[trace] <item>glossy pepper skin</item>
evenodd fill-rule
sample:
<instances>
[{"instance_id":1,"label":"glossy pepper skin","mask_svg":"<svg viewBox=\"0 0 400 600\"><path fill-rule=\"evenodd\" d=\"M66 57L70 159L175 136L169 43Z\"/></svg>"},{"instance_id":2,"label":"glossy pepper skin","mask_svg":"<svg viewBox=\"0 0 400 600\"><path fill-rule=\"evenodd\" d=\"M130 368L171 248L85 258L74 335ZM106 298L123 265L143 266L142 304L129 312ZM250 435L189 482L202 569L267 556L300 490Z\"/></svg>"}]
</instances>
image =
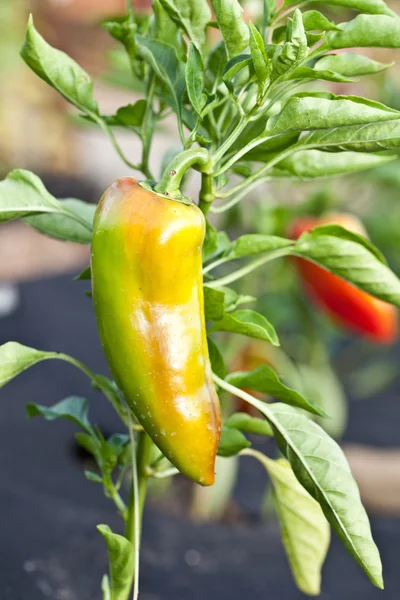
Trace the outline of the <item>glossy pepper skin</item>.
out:
<instances>
[{"instance_id":1,"label":"glossy pepper skin","mask_svg":"<svg viewBox=\"0 0 400 600\"><path fill-rule=\"evenodd\" d=\"M394 342L398 334L398 322L397 311L395 307L374 297L315 264L300 258L296 258L296 264L301 279L307 291L317 305L330 315L332 319L342 326L377 343L386 344ZM304 232L310 230L319 225L332 224L339 224L350 231L367 237L367 233L359 220L351 214L341 213L343 214L330 214L324 217L318 218L308 216L299 218L291 225L289 232L291 238L296 239Z\"/></svg>"},{"instance_id":2,"label":"glossy pepper skin","mask_svg":"<svg viewBox=\"0 0 400 600\"><path fill-rule=\"evenodd\" d=\"M158 447L181 472L202 485L211 485L214 481L214 464L220 436L220 414L219 401L213 384L206 337L203 300L201 251L205 233L205 219L198 207L166 198L144 188L134 178L126 177L116 181L104 193L95 215L91 262L93 298L101 342L113 376L135 416Z\"/></svg>"}]
</instances>

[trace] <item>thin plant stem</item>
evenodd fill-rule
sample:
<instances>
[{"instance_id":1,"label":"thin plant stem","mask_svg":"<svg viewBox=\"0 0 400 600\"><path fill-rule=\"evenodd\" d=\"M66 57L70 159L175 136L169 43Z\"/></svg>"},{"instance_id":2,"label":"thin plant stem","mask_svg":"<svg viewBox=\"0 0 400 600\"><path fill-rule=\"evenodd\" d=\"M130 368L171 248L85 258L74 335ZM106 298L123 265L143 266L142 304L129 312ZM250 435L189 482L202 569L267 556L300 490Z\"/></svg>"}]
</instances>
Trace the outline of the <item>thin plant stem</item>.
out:
<instances>
[{"instance_id":1,"label":"thin plant stem","mask_svg":"<svg viewBox=\"0 0 400 600\"><path fill-rule=\"evenodd\" d=\"M130 539L134 546L134 571L133 594L133 600L137 600L139 593L139 571L140 549L140 535L141 513L139 501L139 487L137 461L136 447L134 434L132 428L132 420L129 411L129 431L132 459L132 488L133 508L130 503L129 510L133 511L134 535L133 540Z\"/></svg>"},{"instance_id":2,"label":"thin plant stem","mask_svg":"<svg viewBox=\"0 0 400 600\"><path fill-rule=\"evenodd\" d=\"M106 122L102 118L97 116L96 121L106 134L109 138L112 144L118 155L125 164L130 168L134 170L141 171L141 165L130 162L124 154L116 139L114 134L111 129Z\"/></svg>"},{"instance_id":3,"label":"thin plant stem","mask_svg":"<svg viewBox=\"0 0 400 600\"><path fill-rule=\"evenodd\" d=\"M210 208L210 212L217 214L223 213L231 208L240 202L252 189L256 187L262 182L266 182L271 179L268 177L264 177L261 181L257 181L245 189L240 192L229 201L219 206Z\"/></svg>"},{"instance_id":4,"label":"thin plant stem","mask_svg":"<svg viewBox=\"0 0 400 600\"><path fill-rule=\"evenodd\" d=\"M207 287L216 288L227 285L243 277L268 262L281 257L286 256L291 253L291 246L276 250L258 258L245 266L219 279L207 283Z\"/></svg>"}]
</instances>

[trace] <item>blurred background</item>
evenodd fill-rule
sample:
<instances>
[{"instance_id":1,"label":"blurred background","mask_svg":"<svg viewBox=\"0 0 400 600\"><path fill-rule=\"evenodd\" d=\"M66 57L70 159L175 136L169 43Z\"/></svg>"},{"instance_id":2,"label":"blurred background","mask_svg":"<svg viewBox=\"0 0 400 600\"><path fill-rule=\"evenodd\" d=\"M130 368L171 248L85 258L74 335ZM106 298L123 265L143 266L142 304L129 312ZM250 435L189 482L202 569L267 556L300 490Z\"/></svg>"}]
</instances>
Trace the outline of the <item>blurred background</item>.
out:
<instances>
[{"instance_id":1,"label":"blurred background","mask_svg":"<svg viewBox=\"0 0 400 600\"><path fill-rule=\"evenodd\" d=\"M64 423L27 422L23 413L26 402L52 404L71 394L85 395L90 401L92 419L107 434L119 429L118 421L104 399L89 387L84 377L69 366L46 363L24 373L1 392L0 517L3 536L0 542L0 598L7 599L99 600L99 579L107 567L104 547L95 526L102 521L118 526L113 510L96 485L85 480L82 470L88 459L75 445L72 425ZM378 346L342 332L309 305L291 264L279 260L261 274L256 271L246 283L246 293L256 297L257 308L268 316L279 332L283 348L299 372L309 397L322 405L331 418L324 426L344 447L371 517L375 538L382 552L387 586L384 592L375 591L335 538L324 570L322 599L340 600L398 599L400 586L400 573L397 567L400 538L400 345ZM102 132L77 117L76 112L54 91L33 74L18 56L29 12L34 14L36 27L51 44L67 52L85 68L95 80L95 94L103 112L112 114L119 106L135 101L142 93L140 82L133 82L123 50L98 26L103 18L125 14L125 0L0 0L0 176L17 167L35 171L57 198L78 198L95 204L106 187L118 177L129 174ZM154 486L144 528L142 600L235 599L245 596L252 599L296 600L304 596L294 588L279 540L279 528L272 512L263 469L252 461L219 461L217 487L206 491L177 478L173 485ZM0 225L0 343L12 340L46 350L64 351L85 362L96 372L107 372L96 330L91 302L85 293L88 283L71 281L89 262L90 248L45 237L21 222ZM250 199L214 220L234 237L246 231L284 235L291 220L298 216L347 211L358 215L396 273L400 276L400 160L371 171L321 183L282 182L260 186ZM400 110L400 67L395 67L354 84L325 84L334 93L365 95ZM251 369L263 362L285 369L284 357L274 350L236 340L226 349L233 369ZM178 143L174 120L155 136L150 165L158 174L163 154ZM116 134L123 150L134 162L140 148L138 139L122 131ZM367 55L386 64L398 59L396 51L369 50ZM262 1L243 2L247 16L256 17ZM338 21L349 18L344 8L332 6L330 15ZM136 0L136 10L147 14L150 0ZM392 1L388 5L399 13L400 4ZM273 452L266 441L260 448Z\"/></svg>"}]
</instances>

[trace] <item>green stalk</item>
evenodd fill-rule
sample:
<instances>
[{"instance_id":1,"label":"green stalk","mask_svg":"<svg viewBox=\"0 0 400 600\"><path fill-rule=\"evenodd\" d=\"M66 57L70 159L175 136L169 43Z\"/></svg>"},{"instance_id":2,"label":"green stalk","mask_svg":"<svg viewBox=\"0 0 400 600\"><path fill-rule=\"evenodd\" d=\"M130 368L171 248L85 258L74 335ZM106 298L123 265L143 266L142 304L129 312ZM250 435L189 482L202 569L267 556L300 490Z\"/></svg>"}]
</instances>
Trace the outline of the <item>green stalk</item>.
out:
<instances>
[{"instance_id":1,"label":"green stalk","mask_svg":"<svg viewBox=\"0 0 400 600\"><path fill-rule=\"evenodd\" d=\"M210 159L208 151L203 148L194 148L183 151L170 162L163 174L160 181L155 187L155 191L163 195L168 196L172 199L183 200L184 198L180 191L180 187L183 176L189 168L196 164L200 165L203 168L198 170L205 170L209 167Z\"/></svg>"},{"instance_id":2,"label":"green stalk","mask_svg":"<svg viewBox=\"0 0 400 600\"><path fill-rule=\"evenodd\" d=\"M219 279L207 283L207 287L216 288L227 285L241 278L255 270L257 268L272 260L291 254L292 246L287 247L276 250L258 258L245 266Z\"/></svg>"},{"instance_id":3,"label":"green stalk","mask_svg":"<svg viewBox=\"0 0 400 600\"><path fill-rule=\"evenodd\" d=\"M199 197L199 207L202 211L204 215L207 215L211 206L211 205L215 198L213 183L213 176L209 174L202 173L202 183L200 192Z\"/></svg>"},{"instance_id":4,"label":"green stalk","mask_svg":"<svg viewBox=\"0 0 400 600\"><path fill-rule=\"evenodd\" d=\"M129 501L126 513L125 532L125 537L132 543L134 550L134 567L132 575L133 589L133 600L137 600L139 593L139 561L143 513L147 490L148 475L147 470L151 457L152 442L149 436L144 432L139 432L137 444L135 442L133 431L130 425L129 432L132 451L132 483ZM131 418L129 424L132 425Z\"/></svg>"},{"instance_id":5,"label":"green stalk","mask_svg":"<svg viewBox=\"0 0 400 600\"><path fill-rule=\"evenodd\" d=\"M138 484L137 497L138 501L140 525L139 528L139 541L141 532L141 524L146 496L148 479L148 472L147 467L150 465L152 444L151 438L144 432L139 432L137 436L136 449L136 465ZM133 482L132 483L131 491L127 509L127 516L125 528L125 537L133 543L134 543L136 531L135 522L135 511L134 509L136 497Z\"/></svg>"}]
</instances>

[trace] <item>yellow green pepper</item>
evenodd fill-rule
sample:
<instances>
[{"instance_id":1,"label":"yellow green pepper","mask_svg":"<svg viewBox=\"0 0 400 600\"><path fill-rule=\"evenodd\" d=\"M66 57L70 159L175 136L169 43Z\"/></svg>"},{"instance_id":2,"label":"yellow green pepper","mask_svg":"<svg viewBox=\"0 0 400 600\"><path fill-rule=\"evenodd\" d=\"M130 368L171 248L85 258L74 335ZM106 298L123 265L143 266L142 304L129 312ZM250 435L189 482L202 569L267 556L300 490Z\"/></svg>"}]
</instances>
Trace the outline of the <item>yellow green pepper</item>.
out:
<instances>
[{"instance_id":1,"label":"yellow green pepper","mask_svg":"<svg viewBox=\"0 0 400 600\"><path fill-rule=\"evenodd\" d=\"M219 401L213 384L207 344L204 315L201 253L205 232L205 218L197 206L166 197L142 186L132 177L116 180L104 193L95 215L91 262L93 297L100 337L111 372L136 418L166 457L184 474L203 485L211 485L214 480L214 464L220 436L220 414Z\"/></svg>"}]
</instances>

